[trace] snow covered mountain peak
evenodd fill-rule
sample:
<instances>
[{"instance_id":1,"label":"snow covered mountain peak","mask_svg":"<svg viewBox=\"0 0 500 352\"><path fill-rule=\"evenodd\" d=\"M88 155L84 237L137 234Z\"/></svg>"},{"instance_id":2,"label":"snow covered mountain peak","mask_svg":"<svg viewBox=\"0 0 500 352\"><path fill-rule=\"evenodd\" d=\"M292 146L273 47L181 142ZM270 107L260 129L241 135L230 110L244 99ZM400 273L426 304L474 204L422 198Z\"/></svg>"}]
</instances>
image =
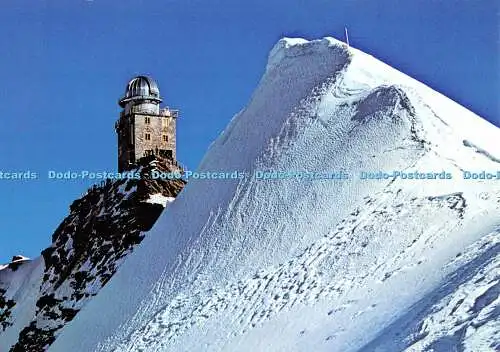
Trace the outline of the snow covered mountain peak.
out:
<instances>
[{"instance_id":1,"label":"snow covered mountain peak","mask_svg":"<svg viewBox=\"0 0 500 352\"><path fill-rule=\"evenodd\" d=\"M285 60L289 60L300 56L309 55L317 55L323 52L324 53L336 57L340 64L342 61L346 62L349 58L349 51L346 44L332 37L324 37L326 38L310 41L300 38L290 38L286 37L279 40L275 45L270 52L266 69L266 71L269 71L281 63Z\"/></svg>"},{"instance_id":2,"label":"snow covered mountain peak","mask_svg":"<svg viewBox=\"0 0 500 352\"><path fill-rule=\"evenodd\" d=\"M240 111L209 149L198 169L198 174L241 175L237 177L202 177L192 179L109 281L61 333L48 351L359 351L449 351L458 346L466 351L494 351L498 346L499 265L498 260L500 188L497 180L467 179L465 173L497 172L500 160L499 129L440 94L366 54L332 38L311 41L284 38L272 49L264 75L246 107Z\"/></svg>"},{"instance_id":3,"label":"snow covered mountain peak","mask_svg":"<svg viewBox=\"0 0 500 352\"><path fill-rule=\"evenodd\" d=\"M493 142L500 138L500 130L440 94L366 54L332 38L310 41L284 38L272 49L264 75L246 107L239 112L209 149L197 172L244 172L243 178L193 180L155 225L136 252L131 255L108 284L60 336L50 351L80 350L85 351L346 351L367 350L450 351L449 346L460 346L465 350L496 350L499 337L493 333L498 326L498 264L495 248L499 235L500 186L491 180L467 180L463 172L497 171L500 151ZM432 322L437 311L451 311L444 328ZM306 172L334 175L331 179L305 180ZM270 179L258 178L267 171ZM366 174L378 176L367 180Z\"/></svg>"}]
</instances>

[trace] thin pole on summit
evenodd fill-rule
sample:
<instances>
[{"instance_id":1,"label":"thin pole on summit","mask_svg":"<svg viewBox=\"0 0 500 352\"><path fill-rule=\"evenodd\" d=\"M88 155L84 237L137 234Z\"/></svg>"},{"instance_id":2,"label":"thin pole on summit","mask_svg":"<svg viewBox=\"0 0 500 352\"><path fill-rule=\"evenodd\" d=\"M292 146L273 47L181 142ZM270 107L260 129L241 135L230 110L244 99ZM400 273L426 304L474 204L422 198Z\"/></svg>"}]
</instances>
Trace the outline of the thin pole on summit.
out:
<instances>
[{"instance_id":1,"label":"thin pole on summit","mask_svg":"<svg viewBox=\"0 0 500 352\"><path fill-rule=\"evenodd\" d=\"M350 46L349 41L348 33L347 28L347 27L345 27L345 34L346 42L348 47Z\"/></svg>"}]
</instances>

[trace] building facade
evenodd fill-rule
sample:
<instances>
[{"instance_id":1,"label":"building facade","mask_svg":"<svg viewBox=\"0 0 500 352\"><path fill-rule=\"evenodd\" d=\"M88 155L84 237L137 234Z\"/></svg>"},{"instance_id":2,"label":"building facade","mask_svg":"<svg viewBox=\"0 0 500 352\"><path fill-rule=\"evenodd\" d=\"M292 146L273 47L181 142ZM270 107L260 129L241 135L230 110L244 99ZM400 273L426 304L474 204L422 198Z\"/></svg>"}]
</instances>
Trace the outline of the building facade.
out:
<instances>
[{"instance_id":1,"label":"building facade","mask_svg":"<svg viewBox=\"0 0 500 352\"><path fill-rule=\"evenodd\" d=\"M119 119L114 126L118 137L118 171L122 172L136 167L139 160L144 157L156 156L159 160L176 165L176 122L178 115L178 110L159 107L162 101L157 83L149 77L145 76L134 77L128 84L124 96L118 103L122 109Z\"/></svg>"}]
</instances>

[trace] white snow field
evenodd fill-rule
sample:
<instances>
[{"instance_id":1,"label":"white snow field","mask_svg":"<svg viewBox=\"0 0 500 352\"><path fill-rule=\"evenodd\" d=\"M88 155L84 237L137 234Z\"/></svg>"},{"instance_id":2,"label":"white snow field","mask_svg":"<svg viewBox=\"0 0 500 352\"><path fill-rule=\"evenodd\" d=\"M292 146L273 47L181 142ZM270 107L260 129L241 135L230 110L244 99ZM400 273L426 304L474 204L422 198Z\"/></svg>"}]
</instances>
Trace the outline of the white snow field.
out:
<instances>
[{"instance_id":1,"label":"white snow field","mask_svg":"<svg viewBox=\"0 0 500 352\"><path fill-rule=\"evenodd\" d=\"M271 51L265 73L246 107L238 113L208 151L197 171L245 171L250 176L243 179L215 180L191 179L186 188L166 210L138 248L125 261L113 278L64 330L48 351L358 351L492 351L500 349L499 297L500 258L500 180L466 180L461 172L500 171L500 130L449 99L366 54L332 38L311 41L284 38ZM350 176L347 180L256 179L250 175L259 170L344 172ZM448 173L451 179L360 179L361 171Z\"/></svg>"}]
</instances>

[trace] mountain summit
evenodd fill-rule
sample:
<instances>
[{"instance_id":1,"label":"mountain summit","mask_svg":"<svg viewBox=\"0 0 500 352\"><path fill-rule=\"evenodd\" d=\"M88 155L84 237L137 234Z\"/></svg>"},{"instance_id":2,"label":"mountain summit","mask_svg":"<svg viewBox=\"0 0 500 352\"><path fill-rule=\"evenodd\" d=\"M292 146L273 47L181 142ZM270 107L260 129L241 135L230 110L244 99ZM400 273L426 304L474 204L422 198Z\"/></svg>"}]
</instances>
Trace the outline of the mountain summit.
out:
<instances>
[{"instance_id":1,"label":"mountain summit","mask_svg":"<svg viewBox=\"0 0 500 352\"><path fill-rule=\"evenodd\" d=\"M366 54L332 38L311 41L287 38L280 40L271 51L263 77L250 100L209 149L196 172L200 173L237 171L246 176L235 179L193 179L163 213L149 232L95 297L60 332L48 351L410 351L448 351L458 348L467 351L496 351L499 347L499 294L500 184L486 177L496 174L500 164L499 129L440 94Z\"/></svg>"},{"instance_id":2,"label":"mountain summit","mask_svg":"<svg viewBox=\"0 0 500 352\"><path fill-rule=\"evenodd\" d=\"M497 171L500 159L500 130L440 94L371 57L332 38L311 41L284 38L271 51L265 73L247 106L238 113L205 155L198 172L243 170L249 176L236 180L193 180L160 218L146 238L107 285L61 335L50 351L264 351L447 350L459 345L470 351L496 350L498 346L498 257L500 186L492 180L466 180L463 172ZM255 174L274 171L345 172L349 179L306 180L297 178L261 180ZM363 180L362 173L432 174L436 178L416 179L397 177Z\"/></svg>"}]
</instances>

